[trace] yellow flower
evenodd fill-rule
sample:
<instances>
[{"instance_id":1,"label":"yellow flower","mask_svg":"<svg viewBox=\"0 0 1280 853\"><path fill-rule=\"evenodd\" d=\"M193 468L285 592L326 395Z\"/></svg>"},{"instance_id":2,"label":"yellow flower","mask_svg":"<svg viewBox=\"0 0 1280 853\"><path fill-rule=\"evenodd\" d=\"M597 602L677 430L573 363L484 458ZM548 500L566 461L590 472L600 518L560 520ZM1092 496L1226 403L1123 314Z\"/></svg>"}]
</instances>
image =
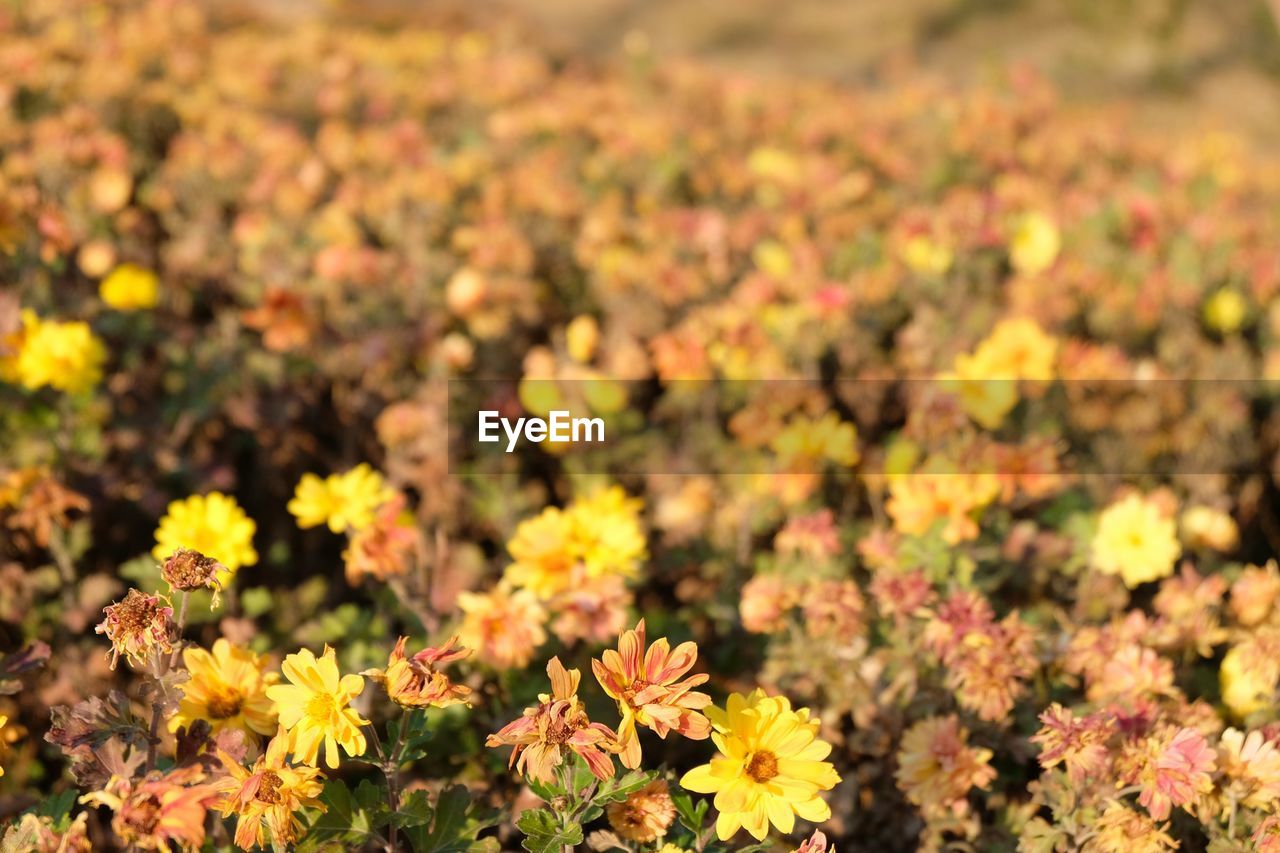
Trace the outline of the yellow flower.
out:
<instances>
[{"instance_id":1,"label":"yellow flower","mask_svg":"<svg viewBox=\"0 0 1280 853\"><path fill-rule=\"evenodd\" d=\"M24 311L21 347L12 368L22 386L33 390L46 386L77 395L89 391L100 381L106 354L103 344L92 332L86 323L77 321L40 320L32 311Z\"/></svg>"},{"instance_id":2,"label":"yellow flower","mask_svg":"<svg viewBox=\"0 0 1280 853\"><path fill-rule=\"evenodd\" d=\"M573 529L574 553L584 566L589 578L611 573L633 578L638 572L641 561L647 557L645 533L639 517L643 504L640 499L628 497L622 488L614 486L596 492L587 498L575 500L566 511Z\"/></svg>"},{"instance_id":3,"label":"yellow flower","mask_svg":"<svg viewBox=\"0 0 1280 853\"><path fill-rule=\"evenodd\" d=\"M1237 718L1242 719L1252 714L1272 708L1274 704L1277 687L1280 682L1280 668L1272 658L1246 643L1232 647L1223 658L1220 670L1220 686L1223 703Z\"/></svg>"},{"instance_id":4,"label":"yellow flower","mask_svg":"<svg viewBox=\"0 0 1280 853\"><path fill-rule=\"evenodd\" d=\"M584 364L590 362L596 351L600 337L599 326L595 318L589 315L578 315L567 325L565 330L566 348L570 356L574 361Z\"/></svg>"},{"instance_id":5,"label":"yellow flower","mask_svg":"<svg viewBox=\"0 0 1280 853\"><path fill-rule=\"evenodd\" d=\"M1205 548L1225 553L1234 549L1239 543L1239 530L1233 518L1227 513L1209 506L1198 505L1187 508L1181 515L1180 524L1184 541L1192 548Z\"/></svg>"},{"instance_id":6,"label":"yellow flower","mask_svg":"<svg viewBox=\"0 0 1280 853\"><path fill-rule=\"evenodd\" d=\"M0 713L0 731L7 725L8 721L8 717ZM0 777L3 777L4 773L4 767L0 764Z\"/></svg>"},{"instance_id":7,"label":"yellow flower","mask_svg":"<svg viewBox=\"0 0 1280 853\"><path fill-rule=\"evenodd\" d=\"M1203 316L1206 323L1211 329L1225 335L1230 335L1240 329L1248 315L1249 306L1244 296L1236 290L1229 287L1222 287L1213 293L1203 306Z\"/></svg>"},{"instance_id":8,"label":"yellow flower","mask_svg":"<svg viewBox=\"0 0 1280 853\"><path fill-rule=\"evenodd\" d=\"M974 422L987 429L993 430L999 427L1018 402L1019 394L1015 378L1001 371L987 356L977 353L971 355L963 353L956 357L954 370L939 377L940 382L944 388L955 393L959 399L961 407Z\"/></svg>"},{"instance_id":9,"label":"yellow flower","mask_svg":"<svg viewBox=\"0 0 1280 853\"><path fill-rule=\"evenodd\" d=\"M764 840L771 822L782 833L791 833L796 816L811 822L824 822L830 815L830 808L818 793L833 788L841 779L831 763L824 761L832 749L829 744L817 738L818 720L809 718L808 709L793 710L786 697L769 697L759 688L747 696L731 693L724 710L713 706L706 711L715 729L711 736L721 755L683 775L680 786L697 793L715 793L714 804L719 813L716 826L720 840L728 840L743 826L756 840Z\"/></svg>"},{"instance_id":10,"label":"yellow flower","mask_svg":"<svg viewBox=\"0 0 1280 853\"><path fill-rule=\"evenodd\" d=\"M366 463L362 463L342 474L330 475L323 480L314 474L304 474L297 486L294 497L288 504L288 509L297 519L300 527L307 528L325 524L335 533L341 533L349 529L359 531L371 525L379 508L394 497L395 492L385 484L383 477Z\"/></svg>"},{"instance_id":11,"label":"yellow flower","mask_svg":"<svg viewBox=\"0 0 1280 853\"><path fill-rule=\"evenodd\" d=\"M1171 575L1181 551L1174 520L1165 516L1157 504L1136 494L1132 494L1106 508L1101 515L1092 543L1093 564L1103 573L1120 575L1128 588Z\"/></svg>"},{"instance_id":12,"label":"yellow flower","mask_svg":"<svg viewBox=\"0 0 1280 853\"><path fill-rule=\"evenodd\" d=\"M1047 215L1039 212L1032 212L1021 217L1010 240L1010 261L1015 270L1025 275L1036 275L1045 271L1055 262L1061 247L1061 240L1057 226Z\"/></svg>"},{"instance_id":13,"label":"yellow flower","mask_svg":"<svg viewBox=\"0 0 1280 853\"><path fill-rule=\"evenodd\" d=\"M248 770L221 749L218 754L229 775L216 784L223 795L217 804L224 818L234 813L238 818L234 841L237 846L245 850L273 845L279 849L291 847L302 835L303 825L296 813L304 808L326 809L318 798L323 789L320 771L307 765L291 766L285 763L287 736L281 730L271 741L265 753Z\"/></svg>"},{"instance_id":14,"label":"yellow flower","mask_svg":"<svg viewBox=\"0 0 1280 853\"><path fill-rule=\"evenodd\" d=\"M188 727L197 720L207 720L214 733L226 728L240 729L256 741L258 735L269 735L277 729L277 716L273 702L266 696L266 689L279 681L278 673L265 673L266 658L231 643L223 637L213 644L212 653L196 646L183 650L183 660L190 677L178 686L183 695L176 713L169 723L169 730L175 732L181 727Z\"/></svg>"},{"instance_id":15,"label":"yellow flower","mask_svg":"<svg viewBox=\"0 0 1280 853\"><path fill-rule=\"evenodd\" d=\"M255 564L259 558L252 544L256 526L232 497L218 492L211 492L206 495L195 495L169 504L166 514L161 520L155 535L157 543L151 553L156 560L164 561L181 547L196 551L221 563L226 571L219 570L217 580L225 588L239 568Z\"/></svg>"},{"instance_id":16,"label":"yellow flower","mask_svg":"<svg viewBox=\"0 0 1280 853\"><path fill-rule=\"evenodd\" d=\"M535 517L520 522L507 546L513 562L506 570L504 579L513 585L526 588L540 599L547 600L570 587L577 560L573 540L574 527L569 514L554 507L548 507Z\"/></svg>"},{"instance_id":17,"label":"yellow flower","mask_svg":"<svg viewBox=\"0 0 1280 853\"><path fill-rule=\"evenodd\" d=\"M957 715L945 717L932 717L916 722L903 736L898 757L897 783L910 801L918 806L926 817L948 815L963 816L968 810L967 795L973 787L985 789L996 776L996 770L988 765L993 753L988 749L968 746L968 731L960 726Z\"/></svg>"},{"instance_id":18,"label":"yellow flower","mask_svg":"<svg viewBox=\"0 0 1280 853\"><path fill-rule=\"evenodd\" d=\"M828 461L841 466L855 466L859 459L856 427L852 424L844 422L833 412L827 412L815 420L800 416L793 418L788 424L771 442L771 448L780 458L784 464L797 466L804 470L813 465Z\"/></svg>"},{"instance_id":19,"label":"yellow flower","mask_svg":"<svg viewBox=\"0 0 1280 853\"><path fill-rule=\"evenodd\" d=\"M316 767L320 745L324 743L326 764L331 770L339 766L339 745L350 756L359 756L366 750L367 741L360 727L369 723L348 706L351 700L362 693L365 679L355 673L340 677L335 651L327 645L319 659L307 648L287 656L281 668L289 684L269 686L266 691L268 697L276 703L281 726L287 731L286 746L296 761Z\"/></svg>"},{"instance_id":20,"label":"yellow flower","mask_svg":"<svg viewBox=\"0 0 1280 853\"><path fill-rule=\"evenodd\" d=\"M924 235L917 235L908 239L901 249L901 259L913 272L932 275L942 275L950 269L953 259L952 250Z\"/></svg>"},{"instance_id":21,"label":"yellow flower","mask_svg":"<svg viewBox=\"0 0 1280 853\"><path fill-rule=\"evenodd\" d=\"M116 267L100 284L99 292L102 299L108 306L120 311L133 311L153 308L158 302L158 277L154 272L133 264L126 263Z\"/></svg>"},{"instance_id":22,"label":"yellow flower","mask_svg":"<svg viewBox=\"0 0 1280 853\"><path fill-rule=\"evenodd\" d=\"M975 355L994 375L1006 378L1047 381L1054 377L1058 343L1056 339L1044 332L1036 322L1027 317L1003 319L976 348Z\"/></svg>"}]
</instances>

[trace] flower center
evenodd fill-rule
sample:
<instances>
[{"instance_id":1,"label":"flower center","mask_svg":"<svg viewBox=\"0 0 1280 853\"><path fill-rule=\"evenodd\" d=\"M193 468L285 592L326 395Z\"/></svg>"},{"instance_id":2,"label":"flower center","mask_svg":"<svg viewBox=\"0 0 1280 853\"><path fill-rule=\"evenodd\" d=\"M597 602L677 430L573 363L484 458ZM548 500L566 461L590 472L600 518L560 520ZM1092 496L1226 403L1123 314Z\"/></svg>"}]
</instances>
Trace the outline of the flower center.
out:
<instances>
[{"instance_id":1,"label":"flower center","mask_svg":"<svg viewBox=\"0 0 1280 853\"><path fill-rule=\"evenodd\" d=\"M337 703L335 697L328 693L316 693L309 701L306 707L306 715L313 720L323 722L330 720L337 710Z\"/></svg>"},{"instance_id":2,"label":"flower center","mask_svg":"<svg viewBox=\"0 0 1280 853\"><path fill-rule=\"evenodd\" d=\"M274 771L265 771L262 776L256 796L257 801L271 804L281 803L282 797L279 791L283 784L281 779Z\"/></svg>"},{"instance_id":3,"label":"flower center","mask_svg":"<svg viewBox=\"0 0 1280 853\"><path fill-rule=\"evenodd\" d=\"M766 751L759 751L752 754L746 766L746 772L749 777L758 783L764 783L778 775L778 764L777 759L773 753Z\"/></svg>"},{"instance_id":4,"label":"flower center","mask_svg":"<svg viewBox=\"0 0 1280 853\"><path fill-rule=\"evenodd\" d=\"M210 718L214 720L224 720L235 716L240 713L243 703L243 696L239 691L231 689L214 693L208 700L207 709Z\"/></svg>"},{"instance_id":5,"label":"flower center","mask_svg":"<svg viewBox=\"0 0 1280 853\"><path fill-rule=\"evenodd\" d=\"M151 834L159 822L160 814L160 800L155 796L149 794L135 802L125 821L132 829L145 836Z\"/></svg>"}]
</instances>

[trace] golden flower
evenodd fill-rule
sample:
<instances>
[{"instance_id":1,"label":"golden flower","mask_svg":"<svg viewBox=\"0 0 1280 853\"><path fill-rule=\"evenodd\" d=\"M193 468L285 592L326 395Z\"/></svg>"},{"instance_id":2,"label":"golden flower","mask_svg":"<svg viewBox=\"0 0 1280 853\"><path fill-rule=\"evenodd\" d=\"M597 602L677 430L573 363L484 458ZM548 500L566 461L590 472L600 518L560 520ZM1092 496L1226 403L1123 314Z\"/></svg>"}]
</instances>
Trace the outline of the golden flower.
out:
<instances>
[{"instance_id":1,"label":"golden flower","mask_svg":"<svg viewBox=\"0 0 1280 853\"><path fill-rule=\"evenodd\" d=\"M1166 577L1173 573L1175 563L1182 550L1177 538L1175 521L1164 514L1155 502L1133 493L1104 509L1100 517L1097 530L1092 541L1092 556L1095 567L1104 574L1119 574L1127 587L1134 588L1144 583Z\"/></svg>"},{"instance_id":2,"label":"golden flower","mask_svg":"<svg viewBox=\"0 0 1280 853\"><path fill-rule=\"evenodd\" d=\"M1273 656L1267 654L1254 643L1247 642L1230 648L1223 659L1220 669L1220 682L1222 701L1235 716L1242 719L1256 712L1273 708L1277 687L1280 682L1280 665Z\"/></svg>"},{"instance_id":3,"label":"golden flower","mask_svg":"<svg viewBox=\"0 0 1280 853\"><path fill-rule=\"evenodd\" d=\"M1249 808L1269 809L1280 797L1280 753L1275 743L1265 738L1261 730L1247 733L1229 727L1221 735L1218 747L1219 768L1228 781L1227 786L1236 801Z\"/></svg>"},{"instance_id":4,"label":"golden flower","mask_svg":"<svg viewBox=\"0 0 1280 853\"><path fill-rule=\"evenodd\" d=\"M266 689L267 696L276 704L280 723L287 734L285 741L289 751L297 761L316 767L320 746L324 743L326 765L331 769L339 767L339 746L353 757L363 754L367 745L366 738L360 727L369 723L349 707L351 700L362 693L365 681L359 674L340 675L334 649L326 645L320 658L305 648L286 657L282 665L282 672L289 683L270 686Z\"/></svg>"},{"instance_id":5,"label":"golden flower","mask_svg":"<svg viewBox=\"0 0 1280 853\"><path fill-rule=\"evenodd\" d=\"M591 722L577 693L580 680L579 669L566 670L557 656L553 657L546 668L552 687L551 694L540 694L538 705L527 707L521 716L487 738L486 746L493 748L505 745L514 746L508 765L530 778L550 783L554 778L555 770L564 762L566 750L572 751L584 760L593 774L601 780L611 778L615 770L610 754L617 751L617 735L604 724Z\"/></svg>"},{"instance_id":6,"label":"golden flower","mask_svg":"<svg viewBox=\"0 0 1280 853\"><path fill-rule=\"evenodd\" d=\"M639 518L643 503L640 499L628 497L622 488L614 486L575 500L566 511L573 529L574 553L584 566L589 578L611 573L633 578L638 572L641 561L647 557L645 534Z\"/></svg>"},{"instance_id":7,"label":"golden flower","mask_svg":"<svg viewBox=\"0 0 1280 853\"><path fill-rule=\"evenodd\" d=\"M204 844L207 811L219 797L214 785L203 782L203 770L198 765L173 770L164 775L154 771L136 783L113 776L105 790L92 792L80 798L82 803L108 806L114 813L112 827L120 842L138 849L169 852L176 850L199 850Z\"/></svg>"},{"instance_id":8,"label":"golden flower","mask_svg":"<svg viewBox=\"0 0 1280 853\"><path fill-rule=\"evenodd\" d=\"M224 589L239 568L256 564L259 557L252 544L257 525L245 513L234 498L215 491L204 495L194 495L182 500L171 502L155 533L157 543L151 553L156 560L165 561L180 548L194 550L223 564L215 576Z\"/></svg>"},{"instance_id":9,"label":"golden flower","mask_svg":"<svg viewBox=\"0 0 1280 853\"><path fill-rule=\"evenodd\" d=\"M233 645L223 637L213 643L212 653L196 646L184 649L183 660L190 677L177 686L183 695L176 713L169 721L169 729L176 732L180 727L189 727L197 720L206 720L210 725L212 734L227 728L240 729L255 741L259 735L269 735L277 729L277 716L274 704L266 693L267 688L279 681L278 673L266 673L267 659L245 648Z\"/></svg>"},{"instance_id":10,"label":"golden flower","mask_svg":"<svg viewBox=\"0 0 1280 853\"><path fill-rule=\"evenodd\" d=\"M1043 331L1034 320L1024 317L1002 319L975 350L975 358L986 365L993 375L1000 377L1045 382L1055 376L1058 344L1055 339Z\"/></svg>"},{"instance_id":11,"label":"golden flower","mask_svg":"<svg viewBox=\"0 0 1280 853\"><path fill-rule=\"evenodd\" d=\"M1163 853L1177 849L1179 845L1151 818L1113 800L1105 808L1093 827L1093 833L1083 844L1081 853Z\"/></svg>"},{"instance_id":12,"label":"golden flower","mask_svg":"<svg viewBox=\"0 0 1280 853\"><path fill-rule=\"evenodd\" d=\"M48 386L68 393L79 394L89 391L100 381L106 354L105 348L86 323L78 321L41 320L32 311L24 311L21 345L12 366L12 372L23 386L33 390Z\"/></svg>"},{"instance_id":13,"label":"golden flower","mask_svg":"<svg viewBox=\"0 0 1280 853\"><path fill-rule=\"evenodd\" d=\"M344 473L330 475L323 480L314 474L304 474L296 488L294 498L289 501L287 508L296 518L300 527L309 528L325 523L333 533L341 533L349 529L359 531L373 523L377 510L394 497L394 491L387 486L381 474L366 463L362 463Z\"/></svg>"},{"instance_id":14,"label":"golden flower","mask_svg":"<svg viewBox=\"0 0 1280 853\"><path fill-rule=\"evenodd\" d=\"M565 328L566 349L573 360L584 364L590 362L594 356L600 337L599 326L595 318L589 315L578 315Z\"/></svg>"},{"instance_id":15,"label":"golden flower","mask_svg":"<svg viewBox=\"0 0 1280 853\"><path fill-rule=\"evenodd\" d=\"M265 849L270 845L280 848L288 848L297 842L302 835L303 825L296 813L304 808L327 810L318 798L323 789L320 771L308 765L291 766L285 762L289 737L281 729L272 739L265 752L247 769L225 752L219 749L218 754L229 775L217 785L221 795L217 804L224 818L236 813L238 818L234 841L240 849L251 850L255 845Z\"/></svg>"},{"instance_id":16,"label":"golden flower","mask_svg":"<svg viewBox=\"0 0 1280 853\"><path fill-rule=\"evenodd\" d=\"M1202 310L1205 323L1210 329L1224 335L1229 335L1238 331L1244 323L1249 314L1249 304L1245 297L1237 290L1228 286L1224 286L1215 291L1205 302Z\"/></svg>"},{"instance_id":17,"label":"golden flower","mask_svg":"<svg viewBox=\"0 0 1280 853\"><path fill-rule=\"evenodd\" d=\"M1015 378L1004 372L986 355L962 353L956 356L953 371L939 375L939 383L943 388L956 394L963 410L976 423L989 430L997 429L1018 403L1019 393Z\"/></svg>"},{"instance_id":18,"label":"golden flower","mask_svg":"<svg viewBox=\"0 0 1280 853\"><path fill-rule=\"evenodd\" d=\"M110 307L120 311L135 311L153 308L158 302L159 281L157 275L152 271L130 263L126 263L116 267L101 283L99 290L102 300Z\"/></svg>"},{"instance_id":19,"label":"golden flower","mask_svg":"<svg viewBox=\"0 0 1280 853\"><path fill-rule=\"evenodd\" d=\"M664 780L655 779L644 787L628 795L624 801L607 805L606 816L610 826L617 835L626 840L647 844L665 836L676 816L676 808L670 796L668 783Z\"/></svg>"},{"instance_id":20,"label":"golden flower","mask_svg":"<svg viewBox=\"0 0 1280 853\"><path fill-rule=\"evenodd\" d=\"M996 498L1000 488L997 478L988 474L973 474L929 469L893 478L890 482L886 508L897 532L918 536L927 534L936 522L945 521L941 534L944 541L952 545L978 538L980 529L975 517Z\"/></svg>"},{"instance_id":21,"label":"golden flower","mask_svg":"<svg viewBox=\"0 0 1280 853\"><path fill-rule=\"evenodd\" d=\"M529 590L510 591L499 587L487 593L460 592L457 602L464 615L460 636L463 645L477 649L480 659L500 669L523 667L531 660L534 652L546 639L545 626L548 615Z\"/></svg>"},{"instance_id":22,"label":"golden flower","mask_svg":"<svg viewBox=\"0 0 1280 853\"><path fill-rule=\"evenodd\" d=\"M408 637L401 636L391 653L386 670L369 670L362 674L383 683L391 700L402 707L445 707L457 704L470 705L471 688L455 683L438 668L465 659L471 651L460 646L456 635L439 648L425 648L408 658L405 653Z\"/></svg>"},{"instance_id":23,"label":"golden flower","mask_svg":"<svg viewBox=\"0 0 1280 853\"><path fill-rule=\"evenodd\" d=\"M743 826L757 840L764 840L771 822L783 834L793 831L795 817L812 822L824 822L830 815L830 809L818 792L832 789L841 780L832 764L824 760L832 750L829 744L817 738L819 720L810 719L807 709L793 710L786 697L769 697L760 688L748 695L730 694L725 709L712 706L706 710L714 729L711 737L720 753L710 763L690 770L680 781L682 787L698 793L715 793L714 804L719 813L715 827L720 840L728 840Z\"/></svg>"},{"instance_id":24,"label":"golden flower","mask_svg":"<svg viewBox=\"0 0 1280 853\"><path fill-rule=\"evenodd\" d=\"M671 730L694 740L706 739L711 733L710 721L698 711L710 704L710 697L692 689L708 681L709 675L697 674L683 678L697 661L697 645L691 641L683 643L672 650L666 638L660 638L646 649L645 621L641 619L634 630L625 631L618 639L618 650L606 649L601 660L592 660L593 673L603 689L617 702L622 719L618 729L621 762L632 770L639 767L642 753L636 726L649 727L663 739Z\"/></svg>"},{"instance_id":25,"label":"golden flower","mask_svg":"<svg viewBox=\"0 0 1280 853\"><path fill-rule=\"evenodd\" d=\"M1205 505L1199 505L1186 508L1180 518L1180 526L1184 540L1189 547L1198 549L1205 548L1224 553L1234 550L1239 540L1239 531L1234 519L1226 512Z\"/></svg>"},{"instance_id":26,"label":"golden flower","mask_svg":"<svg viewBox=\"0 0 1280 853\"><path fill-rule=\"evenodd\" d=\"M1011 265L1017 272L1028 275L1036 275L1043 272L1053 265L1061 248L1061 240L1057 226L1046 214L1039 212L1030 212L1020 218L1011 237L1009 249Z\"/></svg>"},{"instance_id":27,"label":"golden flower","mask_svg":"<svg viewBox=\"0 0 1280 853\"><path fill-rule=\"evenodd\" d=\"M168 601L159 596L147 594L131 588L125 598L104 608L104 621L95 627L95 632L106 635L112 644L111 665L113 670L122 654L133 666L145 666L151 654L166 654L171 651L175 633L173 610Z\"/></svg>"},{"instance_id":28,"label":"golden flower","mask_svg":"<svg viewBox=\"0 0 1280 853\"><path fill-rule=\"evenodd\" d=\"M1280 573L1274 560L1268 562L1265 567L1249 566L1244 569L1231 587L1230 608L1237 621L1248 628L1263 622L1271 615L1280 596Z\"/></svg>"},{"instance_id":29,"label":"golden flower","mask_svg":"<svg viewBox=\"0 0 1280 853\"><path fill-rule=\"evenodd\" d=\"M968 731L961 727L955 714L944 717L933 717L917 722L903 736L898 757L899 767L896 774L899 787L911 802L919 806L924 816L965 815L969 807L966 797L973 787L985 789L996 776L995 769L989 766L992 750L968 746Z\"/></svg>"},{"instance_id":30,"label":"golden flower","mask_svg":"<svg viewBox=\"0 0 1280 853\"><path fill-rule=\"evenodd\" d=\"M507 546L514 562L505 570L504 579L510 584L528 589L540 599L545 600L570 587L578 556L575 552L573 537L574 527L569 514L554 507L548 507L538 515L520 522Z\"/></svg>"},{"instance_id":31,"label":"golden flower","mask_svg":"<svg viewBox=\"0 0 1280 853\"><path fill-rule=\"evenodd\" d=\"M908 238L902 247L900 254L901 259L913 272L936 276L946 273L952 265L953 255L949 248L925 235L921 234Z\"/></svg>"},{"instance_id":32,"label":"golden flower","mask_svg":"<svg viewBox=\"0 0 1280 853\"><path fill-rule=\"evenodd\" d=\"M784 467L794 466L798 470L808 470L825 462L848 467L856 465L859 459L856 426L843 421L833 412L828 412L816 419L796 416L772 440L770 445Z\"/></svg>"}]
</instances>

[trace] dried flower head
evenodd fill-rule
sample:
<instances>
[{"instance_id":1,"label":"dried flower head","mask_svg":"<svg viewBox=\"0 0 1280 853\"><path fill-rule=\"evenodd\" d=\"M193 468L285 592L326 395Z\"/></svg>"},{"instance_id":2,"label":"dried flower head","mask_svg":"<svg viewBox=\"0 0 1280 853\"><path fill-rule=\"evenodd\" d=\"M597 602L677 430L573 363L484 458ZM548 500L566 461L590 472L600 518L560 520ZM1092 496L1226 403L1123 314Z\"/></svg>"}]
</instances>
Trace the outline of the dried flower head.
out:
<instances>
[{"instance_id":1,"label":"dried flower head","mask_svg":"<svg viewBox=\"0 0 1280 853\"><path fill-rule=\"evenodd\" d=\"M445 665L461 660L470 655L470 650L459 645L457 635L438 648L425 648L411 656L404 654L408 638L402 635L391 653L386 670L368 670L362 674L383 683L391 700L400 706L409 708L442 707L458 704L470 705L471 688L452 681L441 669Z\"/></svg>"},{"instance_id":2,"label":"dried flower head","mask_svg":"<svg viewBox=\"0 0 1280 853\"><path fill-rule=\"evenodd\" d=\"M105 619L96 627L95 632L106 635L113 646L110 655L112 670L122 654L132 666L145 666L152 654L166 654L171 652L176 630L173 620L173 610L168 601L160 596L148 594L131 588L124 599L104 608Z\"/></svg>"},{"instance_id":3,"label":"dried flower head","mask_svg":"<svg viewBox=\"0 0 1280 853\"><path fill-rule=\"evenodd\" d=\"M212 607L216 608L220 591L223 587L218 577L230 574L220 562L197 551L186 548L179 548L163 562L161 569L162 578L169 584L172 591L190 592L202 589L210 589L214 593Z\"/></svg>"},{"instance_id":4,"label":"dried flower head","mask_svg":"<svg viewBox=\"0 0 1280 853\"><path fill-rule=\"evenodd\" d=\"M665 836L676 816L676 809L669 792L668 782L661 779L656 779L639 790L631 793L621 802L610 804L606 810L606 816L611 828L623 839L643 843L649 843Z\"/></svg>"}]
</instances>

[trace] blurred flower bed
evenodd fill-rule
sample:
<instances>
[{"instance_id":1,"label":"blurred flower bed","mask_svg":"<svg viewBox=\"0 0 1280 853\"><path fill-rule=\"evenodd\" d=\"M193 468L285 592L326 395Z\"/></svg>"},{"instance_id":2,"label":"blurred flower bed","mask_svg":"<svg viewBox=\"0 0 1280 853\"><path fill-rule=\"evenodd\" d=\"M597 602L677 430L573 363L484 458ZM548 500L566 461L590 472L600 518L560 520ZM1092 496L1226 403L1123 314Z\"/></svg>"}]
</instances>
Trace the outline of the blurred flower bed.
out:
<instances>
[{"instance_id":1,"label":"blurred flower bed","mask_svg":"<svg viewBox=\"0 0 1280 853\"><path fill-rule=\"evenodd\" d=\"M607 69L576 64L485 32L325 24L215 26L191 3L41 0L0 9L0 850L615 850L1280 850L1280 589L1276 411L1268 378L1280 378L1280 170L1225 136L1146 139L1115 116L1067 111L1032 73L971 93L922 82L863 92L815 82L745 79L634 52ZM625 447L588 465L573 447L527 444L511 455L451 457L450 393L517 415L572 405L631 424L679 422L684 441ZM700 387L742 380L711 412Z\"/></svg>"}]
</instances>

